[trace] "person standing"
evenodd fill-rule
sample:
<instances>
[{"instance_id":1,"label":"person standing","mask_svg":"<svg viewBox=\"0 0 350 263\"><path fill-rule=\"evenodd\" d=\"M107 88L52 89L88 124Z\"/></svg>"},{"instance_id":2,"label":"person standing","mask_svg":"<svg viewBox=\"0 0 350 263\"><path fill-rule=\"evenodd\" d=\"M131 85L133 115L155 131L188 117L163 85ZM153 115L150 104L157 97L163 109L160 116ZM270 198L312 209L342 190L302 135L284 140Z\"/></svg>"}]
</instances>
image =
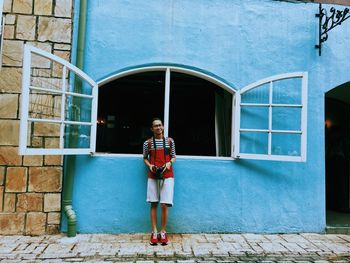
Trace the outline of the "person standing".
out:
<instances>
[{"instance_id":1,"label":"person standing","mask_svg":"<svg viewBox=\"0 0 350 263\"><path fill-rule=\"evenodd\" d=\"M167 245L168 241L168 237L166 231L166 227L168 219L168 208L173 206L174 180L174 175L172 166L176 159L175 148L175 143L173 139L169 137L167 138L164 137L164 129L162 120L158 118L153 118L151 126L151 130L153 133L153 137L145 141L143 145L143 152L144 162L147 166L149 168L147 186L147 202L151 203L150 210L150 215L152 228L152 232L150 240L150 245L155 245L159 242L163 245ZM158 203L160 203L161 209L161 230L158 234L157 227L157 213Z\"/></svg>"}]
</instances>

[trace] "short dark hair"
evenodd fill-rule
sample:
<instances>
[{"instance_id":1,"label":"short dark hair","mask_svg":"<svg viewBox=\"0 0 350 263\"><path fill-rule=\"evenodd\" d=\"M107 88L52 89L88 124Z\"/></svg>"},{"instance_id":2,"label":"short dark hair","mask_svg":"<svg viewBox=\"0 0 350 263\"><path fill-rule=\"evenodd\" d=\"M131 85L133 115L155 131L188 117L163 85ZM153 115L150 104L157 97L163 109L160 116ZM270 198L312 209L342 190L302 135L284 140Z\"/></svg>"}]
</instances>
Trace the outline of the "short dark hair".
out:
<instances>
[{"instance_id":1,"label":"short dark hair","mask_svg":"<svg viewBox=\"0 0 350 263\"><path fill-rule=\"evenodd\" d=\"M153 122L157 120L161 121L163 125L163 122L160 118L156 117L154 117L151 122L151 127L153 127Z\"/></svg>"}]
</instances>

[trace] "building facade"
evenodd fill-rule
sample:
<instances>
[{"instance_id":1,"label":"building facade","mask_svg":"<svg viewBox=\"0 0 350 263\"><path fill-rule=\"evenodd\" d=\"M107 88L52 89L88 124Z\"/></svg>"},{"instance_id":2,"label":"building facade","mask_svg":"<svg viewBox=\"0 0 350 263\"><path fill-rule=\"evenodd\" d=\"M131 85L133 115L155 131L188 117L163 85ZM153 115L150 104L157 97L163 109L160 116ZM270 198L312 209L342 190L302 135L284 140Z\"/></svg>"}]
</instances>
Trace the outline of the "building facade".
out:
<instances>
[{"instance_id":1,"label":"building facade","mask_svg":"<svg viewBox=\"0 0 350 263\"><path fill-rule=\"evenodd\" d=\"M88 233L125 233L149 231L148 206L146 202L146 169L142 160L142 142L149 137L149 122L155 115L164 119L165 133L176 140L177 158L175 165L175 203L170 213L169 232L256 232L261 233L324 232L326 222L325 93L337 87L347 88L349 80L348 46L350 25L347 21L329 33L329 39L323 43L321 57L315 46L318 42L319 19L314 16L319 12L319 5L308 1L152 1L88 1L86 6L80 1L28 1L12 0L4 3L5 21L3 63L1 73L1 126L5 133L1 132L0 222L1 234L40 234L61 231ZM86 75L55 57L50 57L50 53L80 65ZM333 1L338 9L344 9L347 1ZM26 91L21 90L22 72L28 72L22 77ZM20 146L23 156L17 153ZM23 56L24 43L27 51ZM60 153L64 155L64 166ZM329 10L332 5L324 4Z\"/></svg>"},{"instance_id":2,"label":"building facade","mask_svg":"<svg viewBox=\"0 0 350 263\"><path fill-rule=\"evenodd\" d=\"M55 233L59 232L60 220L62 181L62 156L51 155L41 156L18 156L19 134L20 104L22 73L23 47L25 43L32 45L68 60L71 56L73 6L73 2L69 0L50 1L26 0L5 0L3 4L3 20L4 24L2 55L2 67L0 71L0 87L1 92L0 101L0 124L1 128L0 145L0 234L17 234L38 235L48 233ZM39 134L44 127L40 128L35 132ZM42 145L43 141L37 140L38 145ZM48 140L47 144L53 142Z\"/></svg>"}]
</instances>

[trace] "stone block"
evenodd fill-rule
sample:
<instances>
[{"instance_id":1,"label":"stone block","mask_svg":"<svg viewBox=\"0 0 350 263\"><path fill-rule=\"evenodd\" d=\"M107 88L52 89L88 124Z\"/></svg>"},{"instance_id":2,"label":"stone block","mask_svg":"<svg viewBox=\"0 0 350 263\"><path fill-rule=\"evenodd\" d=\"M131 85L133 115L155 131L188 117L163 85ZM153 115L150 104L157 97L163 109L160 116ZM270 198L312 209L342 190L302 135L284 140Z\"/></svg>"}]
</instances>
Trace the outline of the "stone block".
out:
<instances>
[{"instance_id":1,"label":"stone block","mask_svg":"<svg viewBox=\"0 0 350 263\"><path fill-rule=\"evenodd\" d=\"M50 77L51 75L51 69L47 68L49 69L42 69L34 68L32 71L32 76L35 77Z\"/></svg>"},{"instance_id":2,"label":"stone block","mask_svg":"<svg viewBox=\"0 0 350 263\"><path fill-rule=\"evenodd\" d=\"M39 17L38 32L38 40L41 41L48 41L66 43L70 43L71 41L71 31L72 23L70 19L57 18L47 17Z\"/></svg>"},{"instance_id":3,"label":"stone block","mask_svg":"<svg viewBox=\"0 0 350 263\"><path fill-rule=\"evenodd\" d=\"M44 213L35 212L31 212L27 214L27 217L25 229L25 234L30 235L41 235L45 234L46 224L46 214Z\"/></svg>"},{"instance_id":4,"label":"stone block","mask_svg":"<svg viewBox=\"0 0 350 263\"><path fill-rule=\"evenodd\" d=\"M59 138L45 138L45 148L59 148Z\"/></svg>"},{"instance_id":5,"label":"stone block","mask_svg":"<svg viewBox=\"0 0 350 263\"><path fill-rule=\"evenodd\" d=\"M2 166L0 168L0 185L4 185L5 172L5 168L6 167Z\"/></svg>"},{"instance_id":6,"label":"stone block","mask_svg":"<svg viewBox=\"0 0 350 263\"><path fill-rule=\"evenodd\" d=\"M18 95L16 94L1 94L0 99L0 118L17 118L18 104Z\"/></svg>"},{"instance_id":7,"label":"stone block","mask_svg":"<svg viewBox=\"0 0 350 263\"><path fill-rule=\"evenodd\" d=\"M70 44L66 44L56 43L58 44L54 44L54 49L56 50L60 50L71 51L71 46Z\"/></svg>"},{"instance_id":8,"label":"stone block","mask_svg":"<svg viewBox=\"0 0 350 263\"><path fill-rule=\"evenodd\" d=\"M39 155L26 155L28 156L24 156L23 161L23 165L26 166L42 166L43 160L43 156Z\"/></svg>"},{"instance_id":9,"label":"stone block","mask_svg":"<svg viewBox=\"0 0 350 263\"><path fill-rule=\"evenodd\" d=\"M37 122L34 126L34 135L37 136L59 136L60 134L60 124L50 123Z\"/></svg>"},{"instance_id":10,"label":"stone block","mask_svg":"<svg viewBox=\"0 0 350 263\"><path fill-rule=\"evenodd\" d=\"M6 212L15 212L15 208L16 196L14 193L5 193L4 196L4 204L3 211ZM6 192L6 189L5 190Z\"/></svg>"},{"instance_id":11,"label":"stone block","mask_svg":"<svg viewBox=\"0 0 350 263\"><path fill-rule=\"evenodd\" d=\"M30 40L34 40L35 38L36 21L36 17L34 16L18 15L17 20L16 33L16 37L17 39Z\"/></svg>"},{"instance_id":12,"label":"stone block","mask_svg":"<svg viewBox=\"0 0 350 263\"><path fill-rule=\"evenodd\" d=\"M61 167L33 167L29 168L29 191L38 192L60 192L62 188L62 171Z\"/></svg>"},{"instance_id":13,"label":"stone block","mask_svg":"<svg viewBox=\"0 0 350 263\"><path fill-rule=\"evenodd\" d=\"M12 39L14 38L15 26L13 25L5 25L4 28L4 39Z\"/></svg>"},{"instance_id":14,"label":"stone block","mask_svg":"<svg viewBox=\"0 0 350 263\"><path fill-rule=\"evenodd\" d=\"M34 14L37 15L51 15L52 13L52 0L35 0L34 5Z\"/></svg>"},{"instance_id":15,"label":"stone block","mask_svg":"<svg viewBox=\"0 0 350 263\"><path fill-rule=\"evenodd\" d=\"M6 14L5 19L5 25L15 25L16 19L16 15L10 14ZM6 3L6 0L5 1Z\"/></svg>"},{"instance_id":16,"label":"stone block","mask_svg":"<svg viewBox=\"0 0 350 263\"><path fill-rule=\"evenodd\" d=\"M0 145L9 145L18 146L19 136L19 120L0 120L0 131L1 129L0 138Z\"/></svg>"},{"instance_id":17,"label":"stone block","mask_svg":"<svg viewBox=\"0 0 350 263\"><path fill-rule=\"evenodd\" d=\"M43 208L43 194L37 193L25 193L23 194L18 194L17 196L17 200L16 211L19 212L28 212L26 211L35 212L41 212Z\"/></svg>"},{"instance_id":18,"label":"stone block","mask_svg":"<svg viewBox=\"0 0 350 263\"><path fill-rule=\"evenodd\" d=\"M54 55L55 55L67 61L70 61L70 51L66 51L56 50L54 51Z\"/></svg>"},{"instance_id":19,"label":"stone block","mask_svg":"<svg viewBox=\"0 0 350 263\"><path fill-rule=\"evenodd\" d=\"M0 211L4 210L3 209L3 204L4 190L4 186L0 186Z\"/></svg>"},{"instance_id":20,"label":"stone block","mask_svg":"<svg viewBox=\"0 0 350 263\"><path fill-rule=\"evenodd\" d=\"M11 12L12 10L12 1L14 0L4 0L3 7L3 12L8 13L6 12Z\"/></svg>"},{"instance_id":21,"label":"stone block","mask_svg":"<svg viewBox=\"0 0 350 263\"><path fill-rule=\"evenodd\" d=\"M27 43L33 46L48 52L51 53L52 51L52 44L50 43L44 43L36 41L28 41Z\"/></svg>"},{"instance_id":22,"label":"stone block","mask_svg":"<svg viewBox=\"0 0 350 263\"><path fill-rule=\"evenodd\" d=\"M30 14L32 13L33 1L34 0L13 0L13 12L16 13L26 14Z\"/></svg>"},{"instance_id":23,"label":"stone block","mask_svg":"<svg viewBox=\"0 0 350 263\"><path fill-rule=\"evenodd\" d=\"M56 3L54 12L55 16L60 17L71 17L72 15L72 0L56 0Z\"/></svg>"},{"instance_id":24,"label":"stone block","mask_svg":"<svg viewBox=\"0 0 350 263\"><path fill-rule=\"evenodd\" d=\"M48 224L49 226L50 224L52 225L56 224L56 225L60 224L60 222L61 214L56 212L52 212L48 213L47 225Z\"/></svg>"},{"instance_id":25,"label":"stone block","mask_svg":"<svg viewBox=\"0 0 350 263\"><path fill-rule=\"evenodd\" d=\"M59 63L54 63L53 66L53 70L52 75L55 77L61 77L63 73L63 65ZM58 50L54 51L54 55L55 55L62 58L63 59L69 62L70 60L70 52L68 51L56 51Z\"/></svg>"},{"instance_id":26,"label":"stone block","mask_svg":"<svg viewBox=\"0 0 350 263\"><path fill-rule=\"evenodd\" d=\"M59 229L59 225L47 225L47 234L50 235L56 235L60 233Z\"/></svg>"},{"instance_id":27,"label":"stone block","mask_svg":"<svg viewBox=\"0 0 350 263\"><path fill-rule=\"evenodd\" d=\"M43 68L45 69L50 68L51 64L50 60L39 55L35 54L33 54L32 57L32 66L36 68L41 68L35 70L37 71ZM35 41L29 41L28 44L48 52L51 53L52 51L52 44L48 43L43 43ZM50 77L50 75L47 76Z\"/></svg>"},{"instance_id":28,"label":"stone block","mask_svg":"<svg viewBox=\"0 0 350 263\"><path fill-rule=\"evenodd\" d=\"M61 194L59 193L51 194L53 193L47 193L49 194L45 194L44 199L44 212L56 212L61 210Z\"/></svg>"},{"instance_id":29,"label":"stone block","mask_svg":"<svg viewBox=\"0 0 350 263\"><path fill-rule=\"evenodd\" d=\"M19 235L23 234L25 218L25 214L23 213L0 213L0 235Z\"/></svg>"},{"instance_id":30,"label":"stone block","mask_svg":"<svg viewBox=\"0 0 350 263\"><path fill-rule=\"evenodd\" d=\"M23 52L23 41L11 40L4 40L3 43L4 43L3 50L3 65L6 66L22 66Z\"/></svg>"},{"instance_id":31,"label":"stone block","mask_svg":"<svg viewBox=\"0 0 350 263\"><path fill-rule=\"evenodd\" d=\"M19 156L18 153L18 147L4 146L0 146L0 165L10 165L14 166L21 165L22 163L22 156Z\"/></svg>"},{"instance_id":32,"label":"stone block","mask_svg":"<svg viewBox=\"0 0 350 263\"><path fill-rule=\"evenodd\" d=\"M44 145L43 138L41 137L32 137L30 140L30 145L33 147L40 148L41 146L41 149Z\"/></svg>"},{"instance_id":33,"label":"stone block","mask_svg":"<svg viewBox=\"0 0 350 263\"><path fill-rule=\"evenodd\" d=\"M54 100L52 95L36 94L31 94L29 100L29 117L34 118L53 118L54 114L53 112L54 110ZM44 136L49 136L49 134L36 133L34 132L35 135ZM37 123L33 124L38 127L38 130L41 125ZM48 124L44 126L52 127L52 124Z\"/></svg>"},{"instance_id":34,"label":"stone block","mask_svg":"<svg viewBox=\"0 0 350 263\"><path fill-rule=\"evenodd\" d=\"M19 93L21 92L22 70L23 69L17 68L9 68L3 67L0 72L0 91L4 93L4 92Z\"/></svg>"},{"instance_id":35,"label":"stone block","mask_svg":"<svg viewBox=\"0 0 350 263\"><path fill-rule=\"evenodd\" d=\"M61 155L47 155L43 158L45 158L44 163L44 165L63 165L63 159Z\"/></svg>"},{"instance_id":36,"label":"stone block","mask_svg":"<svg viewBox=\"0 0 350 263\"><path fill-rule=\"evenodd\" d=\"M6 182L6 187L5 191L8 192L25 192L26 190L27 176L27 168L23 167L8 167L7 169Z\"/></svg>"}]
</instances>

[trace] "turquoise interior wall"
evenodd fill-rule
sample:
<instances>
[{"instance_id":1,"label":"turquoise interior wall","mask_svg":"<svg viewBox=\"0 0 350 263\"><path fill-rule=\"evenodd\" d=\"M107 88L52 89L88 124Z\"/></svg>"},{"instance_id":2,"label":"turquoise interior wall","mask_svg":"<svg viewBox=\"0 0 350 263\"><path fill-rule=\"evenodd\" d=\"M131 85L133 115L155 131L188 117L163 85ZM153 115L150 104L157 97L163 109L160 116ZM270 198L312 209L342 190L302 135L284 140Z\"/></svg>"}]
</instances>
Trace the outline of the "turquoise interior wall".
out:
<instances>
[{"instance_id":1,"label":"turquoise interior wall","mask_svg":"<svg viewBox=\"0 0 350 263\"><path fill-rule=\"evenodd\" d=\"M325 227L324 113L324 92L350 80L348 52L346 47L350 44L350 22L334 30L325 44L320 58L315 47L318 37L318 21L315 17L319 5L261 0L232 1L228 0L157 0L153 1L133 0L89 1L87 21L88 25L84 71L97 81L110 77L126 68L155 63L174 63L202 69L218 76L238 89L258 80L273 75L297 71L309 72L308 99L308 132L307 163L242 160L201 160L178 157L175 167L175 192L174 207L170 209L168 232L256 232L260 233L323 232ZM74 189L73 205L78 217L77 231L83 233L115 233L146 232L150 231L149 206L146 202L146 171L141 156L118 157L108 156L79 156L77 160ZM66 229L65 219L63 215L62 231Z\"/></svg>"}]
</instances>

